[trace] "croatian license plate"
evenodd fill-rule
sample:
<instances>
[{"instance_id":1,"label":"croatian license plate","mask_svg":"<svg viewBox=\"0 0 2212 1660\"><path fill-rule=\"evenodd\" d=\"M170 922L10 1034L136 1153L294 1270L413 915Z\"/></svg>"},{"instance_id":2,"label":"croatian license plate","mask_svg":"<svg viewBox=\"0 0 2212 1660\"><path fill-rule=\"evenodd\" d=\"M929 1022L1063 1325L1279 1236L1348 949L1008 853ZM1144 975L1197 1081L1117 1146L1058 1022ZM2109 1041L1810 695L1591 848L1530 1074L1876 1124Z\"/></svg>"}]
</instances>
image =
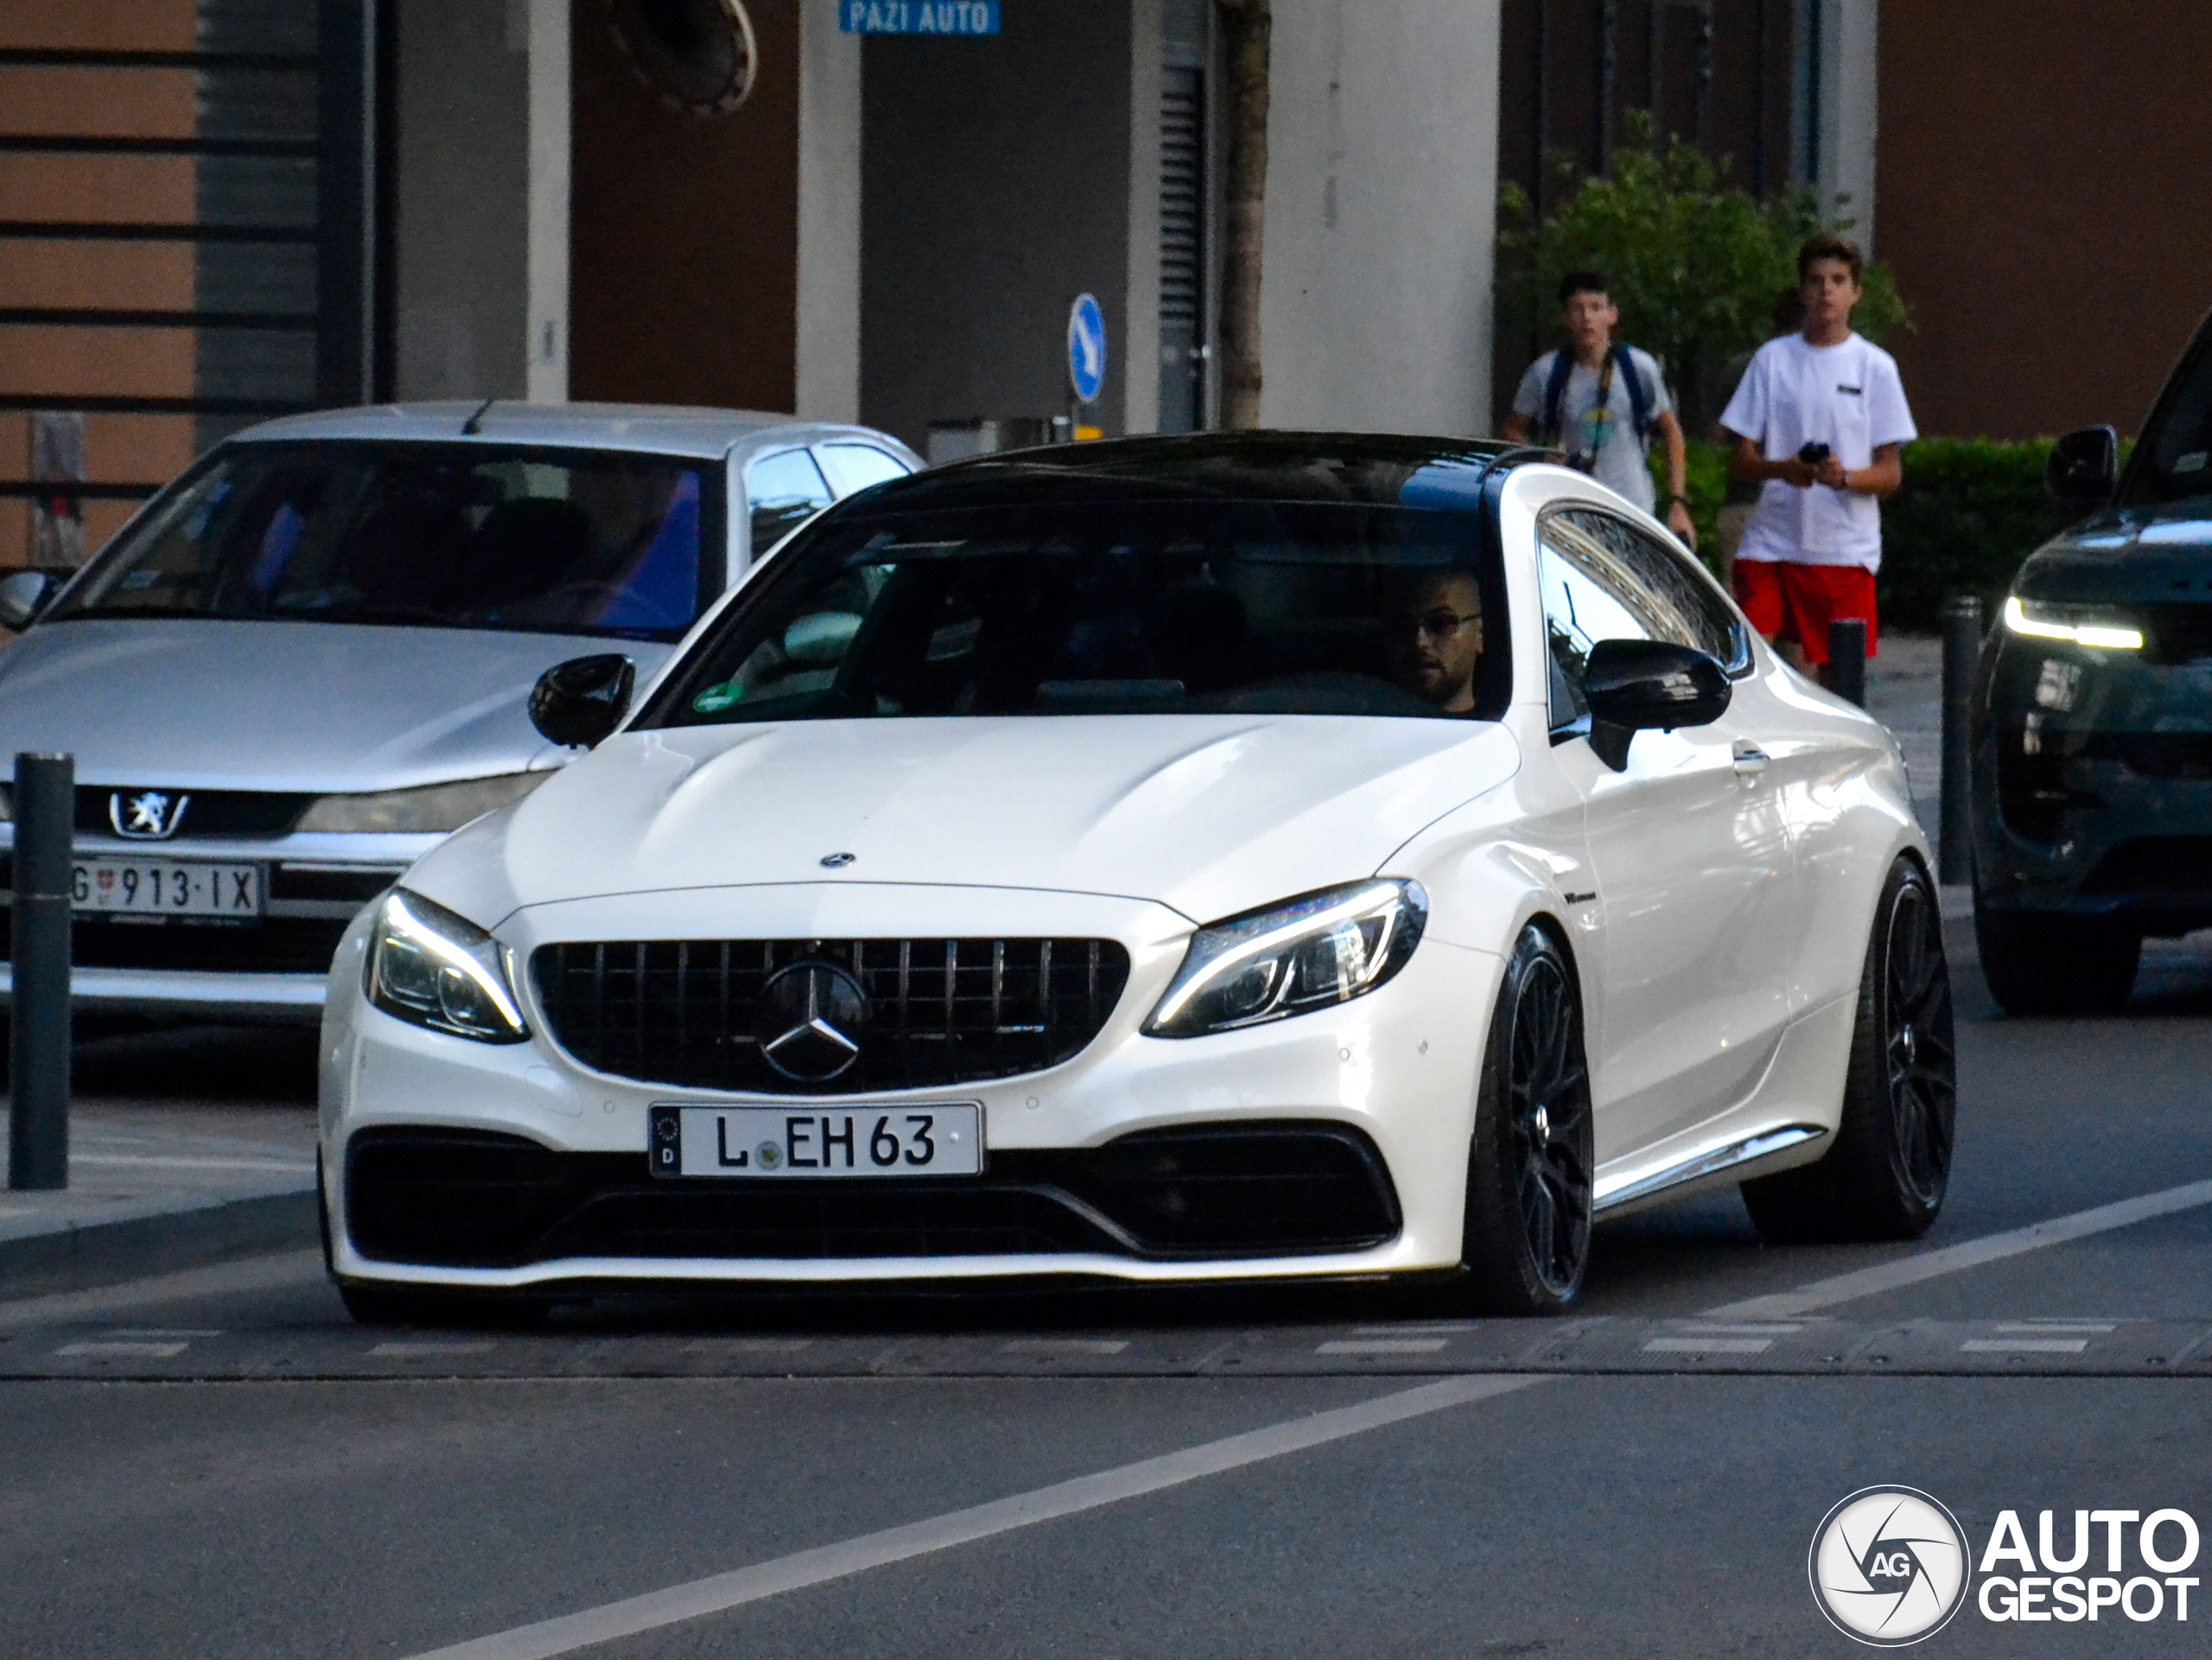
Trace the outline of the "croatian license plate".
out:
<instances>
[{"instance_id":1,"label":"croatian license plate","mask_svg":"<svg viewBox=\"0 0 2212 1660\"><path fill-rule=\"evenodd\" d=\"M149 859L93 858L75 862L73 875L73 905L77 913L237 919L257 919L263 913L263 877L260 865Z\"/></svg>"},{"instance_id":2,"label":"croatian license plate","mask_svg":"<svg viewBox=\"0 0 2212 1660\"><path fill-rule=\"evenodd\" d=\"M655 1104L649 1109L649 1155L654 1176L798 1179L976 1175L982 1169L982 1108L976 1103L931 1103L799 1110Z\"/></svg>"}]
</instances>

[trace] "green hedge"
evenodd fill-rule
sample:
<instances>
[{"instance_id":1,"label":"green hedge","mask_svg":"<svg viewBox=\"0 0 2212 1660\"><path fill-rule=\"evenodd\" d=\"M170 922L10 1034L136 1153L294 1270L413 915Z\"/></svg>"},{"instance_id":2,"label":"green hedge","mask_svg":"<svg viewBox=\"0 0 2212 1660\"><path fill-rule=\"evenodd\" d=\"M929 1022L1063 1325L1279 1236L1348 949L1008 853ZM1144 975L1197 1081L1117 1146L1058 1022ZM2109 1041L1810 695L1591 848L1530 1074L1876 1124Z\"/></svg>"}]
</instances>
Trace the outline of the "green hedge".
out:
<instances>
[{"instance_id":1,"label":"green hedge","mask_svg":"<svg viewBox=\"0 0 2212 1660\"><path fill-rule=\"evenodd\" d=\"M1908 444L1904 453L1904 484L1897 495L1883 505L1884 559L1877 588L1883 626L1926 633L1939 630L1945 604L1956 595L1979 594L1991 616L2027 554L2082 514L2046 496L2041 481L2051 441L1929 438ZM1726 481L1726 448L1696 442L1688 446L1688 493L1704 557L1718 568L1718 510L1728 500L1749 500L1750 491Z\"/></svg>"}]
</instances>

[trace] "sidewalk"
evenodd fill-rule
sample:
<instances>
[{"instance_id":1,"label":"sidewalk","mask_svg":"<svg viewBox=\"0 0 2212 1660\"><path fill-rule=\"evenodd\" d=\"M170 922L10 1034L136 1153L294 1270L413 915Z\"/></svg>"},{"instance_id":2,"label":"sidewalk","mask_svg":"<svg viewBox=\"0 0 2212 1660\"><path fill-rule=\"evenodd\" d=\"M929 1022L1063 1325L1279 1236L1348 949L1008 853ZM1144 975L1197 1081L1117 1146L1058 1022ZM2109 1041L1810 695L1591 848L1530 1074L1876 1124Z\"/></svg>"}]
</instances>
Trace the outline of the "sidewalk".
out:
<instances>
[{"instance_id":1,"label":"sidewalk","mask_svg":"<svg viewBox=\"0 0 2212 1660\"><path fill-rule=\"evenodd\" d=\"M75 1290L242 1256L314 1244L317 1237L311 1067L302 1067L295 1034L223 1031L177 1031L92 1040L79 1046L70 1133L70 1186L59 1193L0 1192L0 1300Z\"/></svg>"}]
</instances>

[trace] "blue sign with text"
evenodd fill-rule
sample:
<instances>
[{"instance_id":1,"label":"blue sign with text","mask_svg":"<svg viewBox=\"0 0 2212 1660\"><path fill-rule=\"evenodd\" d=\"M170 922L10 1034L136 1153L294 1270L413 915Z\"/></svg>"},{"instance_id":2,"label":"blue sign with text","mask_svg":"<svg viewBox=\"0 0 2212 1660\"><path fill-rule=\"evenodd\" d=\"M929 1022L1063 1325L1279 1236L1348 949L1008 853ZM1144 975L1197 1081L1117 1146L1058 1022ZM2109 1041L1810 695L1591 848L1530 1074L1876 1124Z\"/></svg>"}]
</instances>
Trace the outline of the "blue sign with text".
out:
<instances>
[{"instance_id":1,"label":"blue sign with text","mask_svg":"<svg viewBox=\"0 0 2212 1660\"><path fill-rule=\"evenodd\" d=\"M995 36L1000 33L1000 0L837 0L842 32L868 35Z\"/></svg>"},{"instance_id":2,"label":"blue sign with text","mask_svg":"<svg viewBox=\"0 0 2212 1660\"><path fill-rule=\"evenodd\" d=\"M1101 307L1096 298L1086 292L1076 300L1070 314L1067 342L1071 385L1076 398L1084 404L1096 403L1103 389L1107 356L1106 327Z\"/></svg>"}]
</instances>

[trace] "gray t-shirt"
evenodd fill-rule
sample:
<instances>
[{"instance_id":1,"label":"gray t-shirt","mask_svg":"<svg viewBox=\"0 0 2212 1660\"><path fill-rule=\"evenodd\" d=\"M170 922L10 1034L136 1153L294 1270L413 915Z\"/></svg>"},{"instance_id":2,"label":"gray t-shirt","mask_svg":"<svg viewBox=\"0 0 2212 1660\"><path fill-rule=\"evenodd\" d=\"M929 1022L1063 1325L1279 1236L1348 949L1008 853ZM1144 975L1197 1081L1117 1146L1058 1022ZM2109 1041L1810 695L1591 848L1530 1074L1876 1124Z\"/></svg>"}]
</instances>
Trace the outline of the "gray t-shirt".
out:
<instances>
[{"instance_id":1,"label":"gray t-shirt","mask_svg":"<svg viewBox=\"0 0 2212 1660\"><path fill-rule=\"evenodd\" d=\"M1593 477L1645 511L1653 511L1656 498L1648 465L1648 442L1640 440L1636 430L1633 400L1624 376L1616 369L1605 408L1601 412L1597 397L1604 370L1590 370L1578 362L1572 366L1561 400L1559 445L1580 461L1594 454ZM1542 354L1527 371L1516 394L1512 409L1535 426L1541 423L1546 393L1558 352ZM1672 408L1664 377L1655 358L1632 346L1626 350L1645 390L1649 418L1654 421Z\"/></svg>"}]
</instances>

